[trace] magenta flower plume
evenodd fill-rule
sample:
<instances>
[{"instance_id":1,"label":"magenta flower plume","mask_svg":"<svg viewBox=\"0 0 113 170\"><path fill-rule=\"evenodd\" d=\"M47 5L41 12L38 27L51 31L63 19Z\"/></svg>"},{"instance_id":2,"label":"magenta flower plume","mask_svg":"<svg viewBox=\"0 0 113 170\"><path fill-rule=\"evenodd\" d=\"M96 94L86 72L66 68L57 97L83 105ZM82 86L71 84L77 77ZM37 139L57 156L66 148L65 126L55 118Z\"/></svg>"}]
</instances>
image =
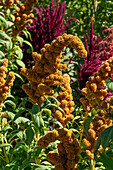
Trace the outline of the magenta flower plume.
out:
<instances>
[{"instance_id":1,"label":"magenta flower plume","mask_svg":"<svg viewBox=\"0 0 113 170\"><path fill-rule=\"evenodd\" d=\"M63 20L65 15L65 9L66 1L62 2L62 0L61 1L59 5L58 0L54 4L53 0L51 0L51 4L47 6L47 9L44 8L42 4L37 6L39 7L37 8L33 8L36 12L36 17L33 18L33 23L29 26L27 26L27 30L30 32L32 40L31 39L31 43L33 46L34 51L38 52L39 53L41 48L46 44L44 43L50 43L59 36L63 34L68 26L69 22L72 20L74 20L80 23L76 18L72 18L68 19L68 20L64 26L64 24ZM24 57L23 59L26 65L26 61L29 62L32 60L26 52L28 47L27 47L25 43L23 47Z\"/></svg>"}]
</instances>

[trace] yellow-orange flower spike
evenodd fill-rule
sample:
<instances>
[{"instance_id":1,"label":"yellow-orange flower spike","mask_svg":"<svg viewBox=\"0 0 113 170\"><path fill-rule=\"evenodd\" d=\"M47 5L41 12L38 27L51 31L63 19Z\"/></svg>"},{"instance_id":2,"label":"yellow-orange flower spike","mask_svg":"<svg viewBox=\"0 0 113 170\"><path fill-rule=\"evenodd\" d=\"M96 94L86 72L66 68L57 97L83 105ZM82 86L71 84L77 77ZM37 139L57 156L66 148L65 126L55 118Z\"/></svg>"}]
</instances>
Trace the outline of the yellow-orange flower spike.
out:
<instances>
[{"instance_id":1,"label":"yellow-orange flower spike","mask_svg":"<svg viewBox=\"0 0 113 170\"><path fill-rule=\"evenodd\" d=\"M92 120L93 124L91 123L89 127L88 134L88 136L84 131L84 134L86 138L83 139L83 142L86 146L87 147L83 149L85 150L87 155L88 155L89 159L94 159L94 147L97 139L100 135L100 134L102 131L110 126L112 126L113 123L112 120L110 120L106 119L104 113L103 115L103 111L100 111L100 112L96 114L96 116L93 120L93 122ZM101 151L102 150L100 146L99 151Z\"/></svg>"},{"instance_id":2,"label":"yellow-orange flower spike","mask_svg":"<svg viewBox=\"0 0 113 170\"><path fill-rule=\"evenodd\" d=\"M12 85L13 85L13 80L14 82L15 77L13 72L9 72L8 76L6 80L4 79L6 76L7 71L8 61L9 60L5 59L3 60L3 64L0 68L0 107L2 103L6 98L7 96L7 92L9 92Z\"/></svg>"},{"instance_id":3,"label":"yellow-orange flower spike","mask_svg":"<svg viewBox=\"0 0 113 170\"><path fill-rule=\"evenodd\" d=\"M28 23L32 23L32 19L30 19L34 17L34 14L30 12L32 12L32 8L34 5L35 4L39 1L37 0L26 0L25 4L20 4L20 7L15 10L17 11L14 13L15 17L14 25L16 26L12 29L14 37L15 36L16 36L25 28Z\"/></svg>"},{"instance_id":4,"label":"yellow-orange flower spike","mask_svg":"<svg viewBox=\"0 0 113 170\"><path fill-rule=\"evenodd\" d=\"M57 141L55 140L60 140L60 143L58 145L58 154L52 151L50 151L47 155L47 160L52 162L55 166L55 169L59 169L58 168L63 170L64 169L66 170L77 169L77 164L79 163L80 159L79 155L81 151L79 142L78 141L75 137L75 136L72 131L65 128L60 128L49 132L45 135L39 139L38 144L39 147L45 148L52 142Z\"/></svg>"},{"instance_id":5,"label":"yellow-orange flower spike","mask_svg":"<svg viewBox=\"0 0 113 170\"><path fill-rule=\"evenodd\" d=\"M112 72L113 74L113 57L110 58L104 62L102 64L101 68L99 68L99 69L94 75L94 76L89 77L89 81L86 82L86 87L82 89L82 94L85 95L89 102L89 105L93 108L97 110L98 109L109 109L107 102L107 99L106 101L102 100L105 98L103 97L107 95L107 90L103 90L99 88L102 88L105 84L106 86L106 81L105 81L109 76ZM110 98L112 98L111 96Z\"/></svg>"}]
</instances>

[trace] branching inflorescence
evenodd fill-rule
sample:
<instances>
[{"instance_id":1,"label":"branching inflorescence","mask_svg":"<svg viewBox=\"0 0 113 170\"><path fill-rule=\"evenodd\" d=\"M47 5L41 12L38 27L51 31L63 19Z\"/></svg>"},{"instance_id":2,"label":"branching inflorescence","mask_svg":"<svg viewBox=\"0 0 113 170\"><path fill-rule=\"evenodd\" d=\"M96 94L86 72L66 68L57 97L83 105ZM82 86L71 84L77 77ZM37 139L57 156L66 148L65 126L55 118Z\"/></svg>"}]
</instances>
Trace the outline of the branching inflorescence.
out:
<instances>
[{"instance_id":1,"label":"branching inflorescence","mask_svg":"<svg viewBox=\"0 0 113 170\"><path fill-rule=\"evenodd\" d=\"M54 152L55 151L50 151L47 155L47 160L52 162L55 166L55 170L78 170L77 165L80 160L80 157L77 155L79 155L81 151L79 142L78 141L75 137L75 136L72 131L65 128L60 128L49 132L45 135L39 139L38 144L38 146L42 148L46 148L50 143L56 141L56 140L60 140L60 143L58 145L58 153Z\"/></svg>"},{"instance_id":2,"label":"branching inflorescence","mask_svg":"<svg viewBox=\"0 0 113 170\"><path fill-rule=\"evenodd\" d=\"M20 4L20 7L16 9L16 11L14 15L15 15L15 19L14 23L15 27L13 29L13 35L16 36L18 34L25 28L26 24L31 23L33 22L31 21L33 20L29 19L34 17L34 14L32 12L32 8L34 5L35 4L39 1L37 0L26 0L26 3L24 4Z\"/></svg>"},{"instance_id":3,"label":"branching inflorescence","mask_svg":"<svg viewBox=\"0 0 113 170\"><path fill-rule=\"evenodd\" d=\"M55 116L57 119L59 121L65 126L69 120L73 118L73 116L69 114L73 111L73 104L74 106L73 98L71 94L72 92L70 86L70 79L68 75L66 74L62 76L62 72L58 70L61 69L65 69L67 68L66 64L61 64L61 57L62 51L65 46L69 44L74 48L75 48L78 53L79 56L84 58L86 56L86 52L84 47L80 39L76 36L71 35L63 34L63 36L59 36L56 40L52 41L51 45L49 44L45 44L44 48L41 49L41 54L37 54L35 51L32 55L35 62L35 66L32 67L32 70L24 68L21 69L22 74L27 77L30 82L31 86L31 87L25 84L22 87L29 97L32 103L38 103L40 107L41 105L44 101L45 100L44 95L49 96L55 96L56 98L56 95L52 89L52 86L61 85L61 89L59 93L58 99L60 107L65 111L65 116L63 112L57 111L55 112Z\"/></svg>"},{"instance_id":4,"label":"branching inflorescence","mask_svg":"<svg viewBox=\"0 0 113 170\"><path fill-rule=\"evenodd\" d=\"M108 110L110 106L110 104L108 104L112 98L112 96L111 96L105 100L104 99L104 98L107 94L107 90L100 89L107 84L105 80L109 78L110 74L113 73L113 57L110 57L109 59L102 63L102 67L100 68L99 69L94 75L94 76L89 77L89 81L86 82L86 87L82 89L82 94L85 95L89 102L89 106L90 106L96 110L99 109L106 109Z\"/></svg>"},{"instance_id":5,"label":"branching inflorescence","mask_svg":"<svg viewBox=\"0 0 113 170\"><path fill-rule=\"evenodd\" d=\"M35 64L32 68L32 70L24 68L21 69L22 74L27 77L30 82L31 86L31 87L25 84L22 87L29 97L32 103L38 103L41 108L41 104L45 101L44 95L46 95L46 97L50 96L54 96L57 98L59 106L60 106L65 113L65 114L62 112L58 110L55 111L54 116L61 124L65 127L68 121L74 118L74 116L70 113L73 111L74 101L73 103L72 91L70 85L70 78L68 74L66 74L62 75L62 71L59 71L59 69L66 69L68 65L64 64L61 64L61 57L62 51L64 47L70 44L72 48L73 48L77 51L79 56L83 58L87 55L86 51L80 39L76 36L64 34L60 36L55 40L53 40L51 44L45 44L44 48L41 49L41 54L34 52L32 56L35 62ZM54 152L53 151L48 153L47 158L50 161L55 165L55 169L58 170L78 170L77 165L80 159L79 155L80 153L80 146L72 131L65 128L60 128L49 132L44 136L40 138L37 145L45 149L49 144L50 143L60 139L60 143L58 145L58 150L59 154L58 154ZM54 92L53 87L57 85L61 86L58 97Z\"/></svg>"},{"instance_id":6,"label":"branching inflorescence","mask_svg":"<svg viewBox=\"0 0 113 170\"><path fill-rule=\"evenodd\" d=\"M15 77L13 72L9 72L8 76L6 80L4 80L6 76L7 70L8 72L7 68L8 64L8 60L7 59L3 59L3 64L0 68L0 107L2 103L6 98L7 96L7 92L11 91L10 90L10 88L13 84L13 80L14 82Z\"/></svg>"}]
</instances>

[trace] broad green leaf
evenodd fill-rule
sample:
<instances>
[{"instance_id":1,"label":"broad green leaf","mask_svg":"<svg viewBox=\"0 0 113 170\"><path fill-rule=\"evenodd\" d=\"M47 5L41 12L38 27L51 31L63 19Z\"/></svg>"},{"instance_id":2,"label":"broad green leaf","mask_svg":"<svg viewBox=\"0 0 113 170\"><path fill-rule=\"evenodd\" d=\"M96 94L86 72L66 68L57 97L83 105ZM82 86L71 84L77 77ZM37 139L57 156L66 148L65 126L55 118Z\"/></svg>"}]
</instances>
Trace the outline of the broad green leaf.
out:
<instances>
[{"instance_id":1,"label":"broad green leaf","mask_svg":"<svg viewBox=\"0 0 113 170\"><path fill-rule=\"evenodd\" d=\"M104 149L110 145L110 144L113 140L113 126L111 126L109 127L102 132L101 132L100 136L101 138L101 142L102 146Z\"/></svg>"},{"instance_id":2,"label":"broad green leaf","mask_svg":"<svg viewBox=\"0 0 113 170\"><path fill-rule=\"evenodd\" d=\"M38 113L40 109L38 104L37 103L33 105L32 109L31 113L32 111L32 114L37 114Z\"/></svg>"},{"instance_id":3,"label":"broad green leaf","mask_svg":"<svg viewBox=\"0 0 113 170\"><path fill-rule=\"evenodd\" d=\"M10 41L8 41L4 44L6 44L7 51L11 50L13 46L12 42Z\"/></svg>"},{"instance_id":4,"label":"broad green leaf","mask_svg":"<svg viewBox=\"0 0 113 170\"><path fill-rule=\"evenodd\" d=\"M25 141L27 145L30 145L34 138L34 132L32 128L30 127L28 127L25 131L24 138L25 136Z\"/></svg>"},{"instance_id":5,"label":"broad green leaf","mask_svg":"<svg viewBox=\"0 0 113 170\"><path fill-rule=\"evenodd\" d=\"M3 39L7 39L7 40L11 41L10 37L4 32L2 31L0 31L0 35Z\"/></svg>"},{"instance_id":6,"label":"broad green leaf","mask_svg":"<svg viewBox=\"0 0 113 170\"><path fill-rule=\"evenodd\" d=\"M113 148L111 148L106 151L107 156L111 157L112 159L113 157Z\"/></svg>"},{"instance_id":7,"label":"broad green leaf","mask_svg":"<svg viewBox=\"0 0 113 170\"><path fill-rule=\"evenodd\" d=\"M8 26L7 22L4 17L3 18L0 14L0 20L5 23L6 27L7 29L8 27Z\"/></svg>"},{"instance_id":8,"label":"broad green leaf","mask_svg":"<svg viewBox=\"0 0 113 170\"><path fill-rule=\"evenodd\" d=\"M25 67L25 64L20 60L16 59L16 62L19 66L24 67Z\"/></svg>"},{"instance_id":9,"label":"broad green leaf","mask_svg":"<svg viewBox=\"0 0 113 170\"><path fill-rule=\"evenodd\" d=\"M110 156L109 158L105 152L101 152L103 153L100 153L100 156L99 161L100 159L103 163L103 164L106 168L106 170L113 170L113 159L110 158Z\"/></svg>"}]
</instances>

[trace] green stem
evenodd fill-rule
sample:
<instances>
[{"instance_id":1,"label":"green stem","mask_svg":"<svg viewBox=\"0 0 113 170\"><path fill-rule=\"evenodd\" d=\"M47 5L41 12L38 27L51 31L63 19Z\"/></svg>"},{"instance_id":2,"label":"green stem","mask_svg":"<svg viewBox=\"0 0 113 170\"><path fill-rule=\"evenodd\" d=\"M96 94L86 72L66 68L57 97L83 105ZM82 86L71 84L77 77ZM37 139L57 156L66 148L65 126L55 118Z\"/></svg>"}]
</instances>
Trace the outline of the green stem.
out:
<instances>
[{"instance_id":1,"label":"green stem","mask_svg":"<svg viewBox=\"0 0 113 170\"><path fill-rule=\"evenodd\" d=\"M4 146L3 149L5 157L5 160L8 165L9 161L6 151ZM2 136L1 134L1 139L3 145L4 143L3 134Z\"/></svg>"}]
</instances>

